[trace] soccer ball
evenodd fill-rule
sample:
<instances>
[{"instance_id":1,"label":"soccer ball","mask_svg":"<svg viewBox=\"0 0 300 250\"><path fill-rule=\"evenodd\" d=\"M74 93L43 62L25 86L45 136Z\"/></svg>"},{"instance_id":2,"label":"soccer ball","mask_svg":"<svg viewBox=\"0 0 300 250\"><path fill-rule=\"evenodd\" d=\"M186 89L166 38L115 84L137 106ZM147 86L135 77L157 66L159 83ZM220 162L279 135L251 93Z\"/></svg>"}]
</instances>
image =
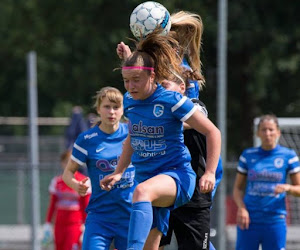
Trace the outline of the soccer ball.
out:
<instances>
[{"instance_id":1,"label":"soccer ball","mask_svg":"<svg viewBox=\"0 0 300 250\"><path fill-rule=\"evenodd\" d=\"M130 19L130 28L133 35L138 39L142 37L146 37L150 33L157 27L160 26L163 28L162 34L167 35L171 28L171 24L170 15L168 11L164 6L159 3L152 1L148 1L143 3L142 3L135 8L131 14Z\"/></svg>"}]
</instances>

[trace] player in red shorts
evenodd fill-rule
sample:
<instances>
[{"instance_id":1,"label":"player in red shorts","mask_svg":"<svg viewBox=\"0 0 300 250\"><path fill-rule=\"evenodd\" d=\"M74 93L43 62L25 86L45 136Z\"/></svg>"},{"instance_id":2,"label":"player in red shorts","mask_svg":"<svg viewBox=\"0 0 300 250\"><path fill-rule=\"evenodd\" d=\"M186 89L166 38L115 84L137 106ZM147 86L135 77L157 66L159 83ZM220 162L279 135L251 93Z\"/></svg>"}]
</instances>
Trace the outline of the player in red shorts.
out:
<instances>
[{"instance_id":1,"label":"player in red shorts","mask_svg":"<svg viewBox=\"0 0 300 250\"><path fill-rule=\"evenodd\" d=\"M49 186L50 197L50 201L47 212L46 219L46 228L51 228L51 222L54 221L54 234L55 250L74 250L81 249L80 237L82 233L86 216L85 209L89 201L90 193L84 197L80 196L77 192L67 186L62 179L62 174L53 178ZM71 151L67 151L62 154L60 159L62 168L64 169L70 157ZM88 181L89 178L77 171L74 176L78 180L84 182Z\"/></svg>"}]
</instances>

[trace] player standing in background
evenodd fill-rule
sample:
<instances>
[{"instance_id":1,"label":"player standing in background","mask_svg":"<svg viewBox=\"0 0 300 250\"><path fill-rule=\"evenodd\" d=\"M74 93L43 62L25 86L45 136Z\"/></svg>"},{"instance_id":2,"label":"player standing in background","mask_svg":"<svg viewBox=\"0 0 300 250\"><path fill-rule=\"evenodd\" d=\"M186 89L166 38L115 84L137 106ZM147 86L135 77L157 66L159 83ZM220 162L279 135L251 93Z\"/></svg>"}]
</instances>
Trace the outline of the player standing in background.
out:
<instances>
[{"instance_id":1,"label":"player standing in background","mask_svg":"<svg viewBox=\"0 0 300 250\"><path fill-rule=\"evenodd\" d=\"M55 250L63 250L70 249L75 250L80 249L81 245L80 239L84 226L83 227L86 217L85 209L88 203L90 195L88 191L85 196L81 196L76 192L67 186L62 179L62 174L53 178L49 186L50 200L47 212L45 229L43 243L50 243L48 241L52 234L52 222L54 217L54 232ZM71 155L71 151L66 151L61 154L60 160L62 169L64 170ZM79 172L74 172L74 178L78 181L83 181L88 178Z\"/></svg>"},{"instance_id":2,"label":"player standing in background","mask_svg":"<svg viewBox=\"0 0 300 250\"><path fill-rule=\"evenodd\" d=\"M280 250L285 249L286 241L286 218L285 193L277 194L275 192L276 185L286 183L286 178L289 173L291 182L295 187L299 188L300 184L300 166L299 159L294 150L278 145L277 143L280 136L280 131L277 118L273 115L263 115L260 119L257 128L257 135L261 140L261 146L244 150L239 160L239 164L237 168L237 173L233 191L233 196L238 208L237 215L237 235L236 250L258 250L260 244L263 250Z\"/></svg>"},{"instance_id":3,"label":"player standing in background","mask_svg":"<svg viewBox=\"0 0 300 250\"><path fill-rule=\"evenodd\" d=\"M160 250L162 250L164 246L170 244L173 230L174 231L178 245L178 249L213 249L213 245L209 246L210 234L210 209L212 205L212 201L217 187L221 180L222 176L222 164L220 158L216 171L216 183L212 192L210 193L201 193L198 185L197 184L193 195L190 201L186 204L172 211L171 211L169 223L170 223L167 235L162 237ZM199 183L200 178L203 176L206 166L206 140L204 136L195 130L187 128L184 132L184 142L191 154L191 164L193 169L197 176L196 183ZM188 80L184 82L180 79L174 76L175 79L162 81L162 86L168 90L179 92L184 95L186 92L186 85L190 85ZM192 99L198 109L207 116L207 111L205 105L197 99ZM189 69L185 69L183 75L183 79L188 79L191 73Z\"/></svg>"},{"instance_id":4,"label":"player standing in background","mask_svg":"<svg viewBox=\"0 0 300 250\"><path fill-rule=\"evenodd\" d=\"M134 168L131 164L117 183L113 184L111 192L106 192L100 188L100 181L107 175L113 172L115 169L122 151L122 146L128 134L128 125L120 122L123 112L123 96L120 91L112 87L105 87L97 92L96 99L94 106L101 119L95 126L79 135L74 144L71 158L64 172L63 177L64 181L81 195L85 195L88 188L86 183L75 180L73 175L80 165L87 167L92 186L92 192L89 204L86 210L88 214L86 221L83 245L83 250L100 250L109 249L113 239L115 247L119 250L125 250L127 245L128 226L132 203L132 196L135 185L134 177L136 172Z\"/></svg>"},{"instance_id":5,"label":"player standing in background","mask_svg":"<svg viewBox=\"0 0 300 250\"><path fill-rule=\"evenodd\" d=\"M138 43L137 48L123 63L122 74L127 92L124 98L124 107L125 115L129 120L129 134L117 167L114 173L101 180L101 184L104 189L109 191L114 183L119 180L130 162L136 167L136 178L139 183L136 188L133 195L133 208L130 220L128 240L128 249L158 249L162 233L166 234L168 227L169 214L171 210L183 205L189 201L195 189L195 174L191 167L190 160L190 154L183 142L183 121L206 136L207 144L207 170L199 182L201 192L211 192L215 184L215 174L220 153L221 137L219 131L210 120L195 107L191 100L174 91L167 91L155 80L169 79L170 75L180 73L180 59L171 44L176 45L177 41L168 36L160 36L159 30L150 34Z\"/></svg>"},{"instance_id":6,"label":"player standing in background","mask_svg":"<svg viewBox=\"0 0 300 250\"><path fill-rule=\"evenodd\" d=\"M84 117L82 107L78 106L74 106L72 109L72 113L70 119L70 123L68 127L66 128L65 133L65 147L67 150L71 150L74 143L79 134L85 131L89 128L87 123Z\"/></svg>"}]
</instances>

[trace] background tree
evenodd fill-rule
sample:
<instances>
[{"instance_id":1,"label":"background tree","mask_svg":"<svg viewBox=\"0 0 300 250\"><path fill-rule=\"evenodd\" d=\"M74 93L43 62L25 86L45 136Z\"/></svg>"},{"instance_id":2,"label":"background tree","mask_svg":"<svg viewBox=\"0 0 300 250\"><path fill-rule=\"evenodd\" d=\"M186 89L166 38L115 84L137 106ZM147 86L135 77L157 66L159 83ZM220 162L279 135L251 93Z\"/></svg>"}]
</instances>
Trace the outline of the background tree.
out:
<instances>
[{"instance_id":1,"label":"background tree","mask_svg":"<svg viewBox=\"0 0 300 250\"><path fill-rule=\"evenodd\" d=\"M115 52L116 44L122 40L131 44L125 37L132 37L129 28L129 17L132 10L143 1L131 0L101 0L71 1L35 0L21 1L1 0L0 5L0 96L1 100L0 116L27 116L27 82L25 56L31 50L36 50L38 57L38 86L39 116L68 116L72 105L82 105L87 112L91 112L92 98L97 90L106 85L112 85L124 91L120 71L113 71L120 63ZM243 148L252 144L252 122L254 117L267 112L272 112L279 116L300 116L300 89L298 84L300 77L300 30L299 23L300 1L284 4L280 1L255 0L228 1L228 152L228 159L235 160ZM217 17L217 1L200 0L165 0L160 2L171 12L182 9L201 14L204 23L203 48L202 54L203 70L208 84L200 95L210 111L210 118L215 122L216 112L216 85Z\"/></svg>"}]
</instances>

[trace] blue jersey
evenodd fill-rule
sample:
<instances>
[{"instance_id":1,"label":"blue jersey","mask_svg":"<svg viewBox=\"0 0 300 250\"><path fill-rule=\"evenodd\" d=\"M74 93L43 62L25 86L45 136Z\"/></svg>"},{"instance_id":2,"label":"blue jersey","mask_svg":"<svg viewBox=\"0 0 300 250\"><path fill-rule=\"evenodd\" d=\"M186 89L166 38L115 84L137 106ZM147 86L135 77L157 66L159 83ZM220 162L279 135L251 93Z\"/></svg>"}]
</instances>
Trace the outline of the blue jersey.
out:
<instances>
[{"instance_id":1,"label":"blue jersey","mask_svg":"<svg viewBox=\"0 0 300 250\"><path fill-rule=\"evenodd\" d=\"M199 97L199 90L200 92L198 81L194 80L189 80L189 86L187 86L186 92L186 96L192 99L198 99ZM181 65L185 68L192 70L187 61L184 57Z\"/></svg>"},{"instance_id":2,"label":"blue jersey","mask_svg":"<svg viewBox=\"0 0 300 250\"><path fill-rule=\"evenodd\" d=\"M190 167L191 156L188 150L184 144L183 133L183 121L185 121L195 112L196 108L192 101L176 92L166 90L159 84L157 84L157 89L151 96L144 100L134 100L128 92L124 97L124 114L129 120L129 131L131 138L131 145L134 150L132 158L132 162L136 169L136 177L138 182L144 181L149 175L162 172L171 168Z\"/></svg>"},{"instance_id":3,"label":"blue jersey","mask_svg":"<svg viewBox=\"0 0 300 250\"><path fill-rule=\"evenodd\" d=\"M135 186L134 180L135 172L134 166L130 165L124 173L120 181L119 181L113 186L112 190L108 192L100 188L100 181L107 175L112 173L115 169L120 156L122 152L123 143L128 134L128 124L120 123L118 130L111 134L107 134L100 130L98 126L96 126L79 135L73 147L72 157L70 158L82 166L87 166L90 180L92 185L92 194L86 211L101 214L101 220L110 222L113 221L129 220L131 209L132 194Z\"/></svg>"},{"instance_id":4,"label":"blue jersey","mask_svg":"<svg viewBox=\"0 0 300 250\"><path fill-rule=\"evenodd\" d=\"M271 223L279 219L283 219L286 214L285 199L285 193L275 195L274 190L276 185L286 183L287 174L293 174L300 171L300 167L299 160L294 150L278 145L272 150L266 151L260 147L245 149L239 159L238 172L243 174L247 174L247 182L244 202L250 215L250 219L252 223L261 222Z\"/></svg>"}]
</instances>

